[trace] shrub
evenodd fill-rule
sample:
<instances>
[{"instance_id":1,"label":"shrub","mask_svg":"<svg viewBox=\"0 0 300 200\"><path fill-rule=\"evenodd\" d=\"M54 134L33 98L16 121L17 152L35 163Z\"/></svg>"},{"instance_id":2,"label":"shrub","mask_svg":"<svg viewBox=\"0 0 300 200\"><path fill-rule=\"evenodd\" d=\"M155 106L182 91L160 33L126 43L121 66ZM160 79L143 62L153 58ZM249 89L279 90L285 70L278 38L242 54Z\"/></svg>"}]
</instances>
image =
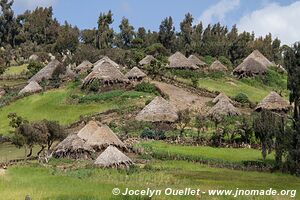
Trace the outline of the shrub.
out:
<instances>
[{"instance_id":1,"label":"shrub","mask_svg":"<svg viewBox=\"0 0 300 200\"><path fill-rule=\"evenodd\" d=\"M250 103L250 101L247 95L243 93L238 93L234 98L235 101L242 103Z\"/></svg>"},{"instance_id":2,"label":"shrub","mask_svg":"<svg viewBox=\"0 0 300 200\"><path fill-rule=\"evenodd\" d=\"M164 132L159 130L159 131L152 130L147 128L148 129L143 130L143 131L140 136L142 138L153 139L158 140L162 140L166 138L165 134Z\"/></svg>"},{"instance_id":3,"label":"shrub","mask_svg":"<svg viewBox=\"0 0 300 200\"><path fill-rule=\"evenodd\" d=\"M44 67L45 66L41 63L37 61L30 61L27 67L28 71L28 75L31 77L34 75Z\"/></svg>"},{"instance_id":4,"label":"shrub","mask_svg":"<svg viewBox=\"0 0 300 200\"><path fill-rule=\"evenodd\" d=\"M155 85L148 82L143 82L141 83L140 83L135 86L135 90L141 92L149 93L158 94L158 93L157 89Z\"/></svg>"},{"instance_id":5,"label":"shrub","mask_svg":"<svg viewBox=\"0 0 300 200\"><path fill-rule=\"evenodd\" d=\"M98 92L100 90L101 86L101 82L97 80L95 80L93 81L88 86L88 90L92 92Z\"/></svg>"},{"instance_id":6,"label":"shrub","mask_svg":"<svg viewBox=\"0 0 300 200\"><path fill-rule=\"evenodd\" d=\"M213 63L216 59L214 57L210 56L205 56L201 59L203 59L203 61L209 65Z\"/></svg>"},{"instance_id":7,"label":"shrub","mask_svg":"<svg viewBox=\"0 0 300 200\"><path fill-rule=\"evenodd\" d=\"M221 63L230 69L234 68L233 67L233 64L232 63L229 59L224 56L220 56L218 59Z\"/></svg>"}]
</instances>

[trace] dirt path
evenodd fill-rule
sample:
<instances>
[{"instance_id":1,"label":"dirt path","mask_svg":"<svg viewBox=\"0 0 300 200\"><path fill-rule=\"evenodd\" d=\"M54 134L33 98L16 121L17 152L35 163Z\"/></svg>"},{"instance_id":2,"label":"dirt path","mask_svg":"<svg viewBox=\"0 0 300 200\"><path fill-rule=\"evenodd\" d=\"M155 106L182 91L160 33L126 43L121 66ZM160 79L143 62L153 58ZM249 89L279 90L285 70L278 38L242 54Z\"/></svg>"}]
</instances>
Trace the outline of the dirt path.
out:
<instances>
[{"instance_id":1,"label":"dirt path","mask_svg":"<svg viewBox=\"0 0 300 200\"><path fill-rule=\"evenodd\" d=\"M209 109L205 104L213 99L208 97L203 97L185 90L182 88L177 87L173 85L161 82L156 81L152 81L152 83L156 85L162 92L168 95L170 99L170 103L179 110L183 110L187 108L194 110L199 110L197 111L204 112L208 110L206 109Z\"/></svg>"}]
</instances>

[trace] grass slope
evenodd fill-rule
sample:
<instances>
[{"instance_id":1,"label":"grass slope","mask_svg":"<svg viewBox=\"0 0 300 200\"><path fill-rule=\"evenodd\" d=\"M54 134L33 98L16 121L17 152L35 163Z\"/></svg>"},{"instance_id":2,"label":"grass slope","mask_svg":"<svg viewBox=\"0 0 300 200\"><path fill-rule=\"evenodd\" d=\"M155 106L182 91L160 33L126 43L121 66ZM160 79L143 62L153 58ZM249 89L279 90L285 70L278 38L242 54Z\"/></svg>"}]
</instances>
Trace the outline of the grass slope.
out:
<instances>
[{"instance_id":1,"label":"grass slope","mask_svg":"<svg viewBox=\"0 0 300 200\"><path fill-rule=\"evenodd\" d=\"M27 194L33 199L50 199L54 200L73 199L89 200L112 199L147 199L145 198L130 198L122 196L116 197L112 196L111 192L113 188L118 187L123 191L127 187L131 189L164 189L169 187L176 189L192 188L204 191L211 189L267 189L271 188L279 190L286 189L300 189L300 183L298 178L289 175L239 171L235 170L211 168L206 166L201 165L184 161L151 161L143 169L137 168L129 171L110 169L89 168L91 167L70 170L57 166L47 168L32 164L23 166L16 166L9 168L5 174L0 176L0 195L7 200L24 199ZM282 197L280 196L270 197L266 196L264 197L237 197L241 199L275 200L291 199L286 196ZM153 199L197 199L199 198L188 196L189 197L159 196ZM229 200L237 198L231 197L204 196L200 199L214 199Z\"/></svg>"},{"instance_id":2,"label":"grass slope","mask_svg":"<svg viewBox=\"0 0 300 200\"><path fill-rule=\"evenodd\" d=\"M3 75L19 75L23 72L26 72L28 70L27 67L28 65L26 64L22 64L24 65L16 66L12 66L6 69Z\"/></svg>"},{"instance_id":3,"label":"grass slope","mask_svg":"<svg viewBox=\"0 0 300 200\"><path fill-rule=\"evenodd\" d=\"M153 155L157 158L172 159L176 158L179 159L191 160L200 161L209 161L223 163L233 163L240 164L244 161L260 161L262 157L260 150L250 149L245 149L237 148L239 149L231 148L216 148L205 146L191 146L173 145L158 141L154 141L150 142L144 142L139 144L147 150L151 151ZM274 159L273 153L266 158L270 161Z\"/></svg>"}]
</instances>

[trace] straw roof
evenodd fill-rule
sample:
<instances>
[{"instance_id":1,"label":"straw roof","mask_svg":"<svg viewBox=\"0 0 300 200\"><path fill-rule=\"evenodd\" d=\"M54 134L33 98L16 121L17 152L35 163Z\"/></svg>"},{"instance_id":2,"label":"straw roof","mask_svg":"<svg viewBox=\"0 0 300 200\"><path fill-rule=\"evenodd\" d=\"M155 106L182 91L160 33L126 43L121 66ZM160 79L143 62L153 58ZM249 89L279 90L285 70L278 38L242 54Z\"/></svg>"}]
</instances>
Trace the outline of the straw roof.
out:
<instances>
[{"instance_id":1,"label":"straw roof","mask_svg":"<svg viewBox=\"0 0 300 200\"><path fill-rule=\"evenodd\" d=\"M85 143L86 142L75 134L71 135L70 135L57 145L57 146L54 151L53 156L57 158L65 157L70 158L76 159L81 158L89 158L95 152L91 146Z\"/></svg>"},{"instance_id":2,"label":"straw roof","mask_svg":"<svg viewBox=\"0 0 300 200\"><path fill-rule=\"evenodd\" d=\"M241 115L240 111L232 105L229 101L225 100L219 100L217 104L210 109L208 113L208 116L213 118L216 119L221 119L226 116L234 116Z\"/></svg>"},{"instance_id":3,"label":"straw roof","mask_svg":"<svg viewBox=\"0 0 300 200\"><path fill-rule=\"evenodd\" d=\"M19 95L22 95L28 93L34 93L42 91L43 88L36 82L34 81L30 81L30 83L23 88L19 93Z\"/></svg>"},{"instance_id":4,"label":"straw roof","mask_svg":"<svg viewBox=\"0 0 300 200\"><path fill-rule=\"evenodd\" d=\"M167 67L169 68L186 69L192 69L194 70L199 68L199 67L186 58L182 53L178 52L176 52L176 53L172 55L168 58L169 64Z\"/></svg>"},{"instance_id":5,"label":"straw roof","mask_svg":"<svg viewBox=\"0 0 300 200\"><path fill-rule=\"evenodd\" d=\"M159 96L158 96L153 100L141 111L139 113L136 117L136 120L141 121L160 122L175 122L178 118L178 116L174 107L167 101L163 98Z\"/></svg>"},{"instance_id":6,"label":"straw roof","mask_svg":"<svg viewBox=\"0 0 300 200\"><path fill-rule=\"evenodd\" d=\"M239 65L234 69L233 73L236 74L252 75L257 74L263 74L267 72L267 67L263 65L263 64L256 60L252 58L247 58L249 59L246 59Z\"/></svg>"},{"instance_id":7,"label":"straw roof","mask_svg":"<svg viewBox=\"0 0 300 200\"><path fill-rule=\"evenodd\" d=\"M39 57L35 54L32 54L29 58L29 60L35 61L38 60Z\"/></svg>"},{"instance_id":8,"label":"straw roof","mask_svg":"<svg viewBox=\"0 0 300 200\"><path fill-rule=\"evenodd\" d=\"M120 68L120 65L115 62L108 57L106 56L103 57L103 58L99 60L95 63L94 64L94 70L97 70L97 68L101 67L103 63L107 62L110 63L110 64L118 69Z\"/></svg>"},{"instance_id":9,"label":"straw roof","mask_svg":"<svg viewBox=\"0 0 300 200\"><path fill-rule=\"evenodd\" d=\"M198 66L203 66L208 65L206 63L201 60L196 56L194 55L190 55L188 58L189 61Z\"/></svg>"},{"instance_id":10,"label":"straw roof","mask_svg":"<svg viewBox=\"0 0 300 200\"><path fill-rule=\"evenodd\" d=\"M103 167L115 167L117 168L123 166L129 167L129 166L134 164L132 160L120 151L115 147L113 146L108 146L105 151L99 155L94 164Z\"/></svg>"},{"instance_id":11,"label":"straw roof","mask_svg":"<svg viewBox=\"0 0 300 200\"><path fill-rule=\"evenodd\" d=\"M76 77L76 73L71 69L71 66L68 66L66 69L66 71L64 75L62 75L63 78L72 80Z\"/></svg>"},{"instance_id":12,"label":"straw roof","mask_svg":"<svg viewBox=\"0 0 300 200\"><path fill-rule=\"evenodd\" d=\"M129 79L136 78L143 78L147 76L144 72L142 72L138 67L134 67L124 76Z\"/></svg>"},{"instance_id":13,"label":"straw roof","mask_svg":"<svg viewBox=\"0 0 300 200\"><path fill-rule=\"evenodd\" d=\"M215 60L217 61L214 61L211 65L209 69L212 71L220 71L224 72L228 70L226 66L224 66L219 60Z\"/></svg>"},{"instance_id":14,"label":"straw roof","mask_svg":"<svg viewBox=\"0 0 300 200\"><path fill-rule=\"evenodd\" d=\"M112 145L117 146L117 147L126 149L125 145L115 134L107 125L98 126L97 122L93 121L90 121L87 125L80 130L77 135L86 141L86 143L98 149L102 149L107 146Z\"/></svg>"},{"instance_id":15,"label":"straw roof","mask_svg":"<svg viewBox=\"0 0 300 200\"><path fill-rule=\"evenodd\" d=\"M233 102L228 96L223 93L220 93L219 95L212 100L212 103L216 104L217 103L220 101L229 101L231 104Z\"/></svg>"},{"instance_id":16,"label":"straw roof","mask_svg":"<svg viewBox=\"0 0 300 200\"><path fill-rule=\"evenodd\" d=\"M257 50L254 50L248 57L247 56L245 60L244 58L244 61L251 58L255 59L257 61L263 65L263 66L268 67L274 65L274 63L273 63L266 58L262 53Z\"/></svg>"},{"instance_id":17,"label":"straw roof","mask_svg":"<svg viewBox=\"0 0 300 200\"><path fill-rule=\"evenodd\" d=\"M48 80L52 78L53 73L57 67L61 64L58 60L52 60L52 61L48 63L48 65L43 68L29 80L29 82L31 81L35 81L39 83L39 82L43 80L43 79Z\"/></svg>"},{"instance_id":18,"label":"straw roof","mask_svg":"<svg viewBox=\"0 0 300 200\"><path fill-rule=\"evenodd\" d=\"M93 68L93 64L90 62L86 60L84 61L79 65L75 68L75 71L79 72L83 72L88 71L88 70Z\"/></svg>"},{"instance_id":19,"label":"straw roof","mask_svg":"<svg viewBox=\"0 0 300 200\"><path fill-rule=\"evenodd\" d=\"M258 105L255 109L257 111L265 110L278 111L282 111L286 112L291 108L290 104L277 93L272 91L272 92L268 93L270 94L264 98Z\"/></svg>"},{"instance_id":20,"label":"straw roof","mask_svg":"<svg viewBox=\"0 0 300 200\"><path fill-rule=\"evenodd\" d=\"M148 55L142 59L139 63L140 66L146 65L150 64L152 60L156 60L152 55Z\"/></svg>"},{"instance_id":21,"label":"straw roof","mask_svg":"<svg viewBox=\"0 0 300 200\"><path fill-rule=\"evenodd\" d=\"M115 82L115 83L119 82L123 83L125 82L129 82L129 80L124 76L120 70L119 70L113 65L109 62L102 62L101 64L97 64L94 68L92 72L84 79L84 84L87 84L95 79L102 80L100 81L107 82Z\"/></svg>"}]
</instances>

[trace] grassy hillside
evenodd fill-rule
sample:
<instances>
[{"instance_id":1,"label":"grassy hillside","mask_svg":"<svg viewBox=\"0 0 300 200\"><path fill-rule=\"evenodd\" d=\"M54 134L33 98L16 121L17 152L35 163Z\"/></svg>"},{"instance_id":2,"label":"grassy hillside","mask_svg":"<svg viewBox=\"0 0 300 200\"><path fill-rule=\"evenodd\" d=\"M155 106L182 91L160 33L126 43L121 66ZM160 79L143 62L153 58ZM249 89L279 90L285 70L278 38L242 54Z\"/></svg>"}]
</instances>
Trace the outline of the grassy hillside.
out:
<instances>
[{"instance_id":1,"label":"grassy hillside","mask_svg":"<svg viewBox=\"0 0 300 200\"><path fill-rule=\"evenodd\" d=\"M59 89L48 91L44 93L36 94L23 98L14 102L7 106L0 108L0 134L8 134L10 129L9 125L9 121L7 117L9 113L15 112L19 115L30 121L40 120L44 119L53 120L59 121L60 123L65 125L73 122L79 119L80 116L90 114L96 113L100 113L106 111L110 109L115 109L122 108L134 105L140 101L144 102L147 98L151 97L151 95L134 91L125 93L117 93L120 95L125 95L126 98L123 98L121 103L117 96L114 96L114 98L105 98L101 101L90 101L87 103L71 103L67 101L69 97L78 94L84 97L84 95L79 92L77 93L71 88L63 88ZM104 96L110 96L110 92L106 92ZM137 100L128 100L133 96ZM143 96L143 99L138 97ZM127 96L124 94L128 94Z\"/></svg>"},{"instance_id":2,"label":"grassy hillside","mask_svg":"<svg viewBox=\"0 0 300 200\"><path fill-rule=\"evenodd\" d=\"M118 196L112 196L111 192L113 188L118 187L123 191L127 186L131 189L144 189L148 188L157 189L164 189L168 187L172 188L183 189L187 187L206 191L210 189L268 189L271 187L278 190L285 189L300 189L300 183L298 178L289 175L239 171L235 170L211 168L206 166L201 165L184 161L157 161L153 160L142 169L137 168L129 171L110 169L103 169L87 167L79 167L76 169L62 169L63 164L52 161L53 168L47 168L32 164L23 166L16 166L9 168L5 174L0 176L0 195L5 197L6 200L24 199L27 194L33 199L50 199L54 200L71 199L91 200L110 199L123 199L126 197ZM272 197L265 196L263 197L256 197L254 199L275 200L291 199L286 196L282 197L278 196ZM217 197L202 196L206 199L222 199L224 200L237 199L229 196ZM160 196L154 199L175 199L171 196ZM239 197L238 199L252 200L254 197ZM176 197L176 199L192 199L189 195L188 197ZM127 197L126 199L148 199L146 198L132 198ZM71 164L64 164L67 168L73 165ZM81 166L78 162L76 166Z\"/></svg>"},{"instance_id":3,"label":"grassy hillside","mask_svg":"<svg viewBox=\"0 0 300 200\"><path fill-rule=\"evenodd\" d=\"M16 66L12 66L8 68L5 70L4 75L18 75L22 73L22 72L26 72L27 71L27 67L28 65L26 64L22 64L24 65Z\"/></svg>"}]
</instances>

